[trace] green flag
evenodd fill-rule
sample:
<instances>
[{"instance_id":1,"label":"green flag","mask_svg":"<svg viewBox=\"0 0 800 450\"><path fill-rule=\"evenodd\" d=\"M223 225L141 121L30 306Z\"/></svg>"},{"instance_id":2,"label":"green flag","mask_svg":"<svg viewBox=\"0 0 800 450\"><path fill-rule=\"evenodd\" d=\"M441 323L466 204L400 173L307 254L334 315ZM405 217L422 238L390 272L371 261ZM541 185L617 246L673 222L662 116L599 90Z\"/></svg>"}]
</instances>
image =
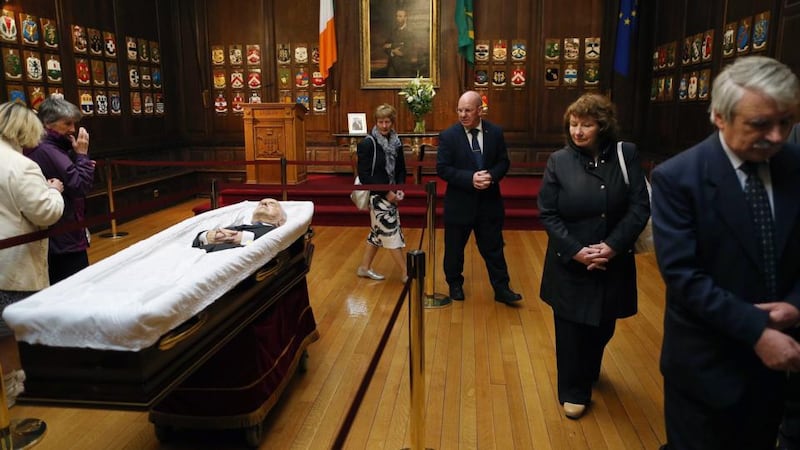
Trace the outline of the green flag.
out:
<instances>
[{"instance_id":1,"label":"green flag","mask_svg":"<svg viewBox=\"0 0 800 450\"><path fill-rule=\"evenodd\" d=\"M455 21L458 32L458 52L466 59L469 64L474 65L474 35L473 12L473 0L456 0Z\"/></svg>"}]
</instances>

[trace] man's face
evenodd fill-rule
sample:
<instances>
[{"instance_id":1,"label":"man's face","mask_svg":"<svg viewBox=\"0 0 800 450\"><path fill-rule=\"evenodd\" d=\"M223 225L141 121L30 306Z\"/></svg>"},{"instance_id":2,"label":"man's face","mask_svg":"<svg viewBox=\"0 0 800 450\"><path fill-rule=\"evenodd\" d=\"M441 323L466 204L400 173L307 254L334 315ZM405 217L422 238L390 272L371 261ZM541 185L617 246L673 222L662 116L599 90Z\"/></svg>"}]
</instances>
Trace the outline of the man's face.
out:
<instances>
[{"instance_id":1,"label":"man's face","mask_svg":"<svg viewBox=\"0 0 800 450\"><path fill-rule=\"evenodd\" d=\"M721 132L726 143L730 147L731 151L746 161L763 162L777 153L787 138L794 121L794 110L781 110L775 101L760 93L752 91L746 91L736 106L731 119L727 121L720 115L715 112L714 121Z\"/></svg>"},{"instance_id":2,"label":"man's face","mask_svg":"<svg viewBox=\"0 0 800 450\"><path fill-rule=\"evenodd\" d=\"M71 119L61 119L57 121L46 125L46 128L54 131L59 134L63 136L68 135L74 135L76 130L75 125L76 127L77 122Z\"/></svg>"},{"instance_id":3,"label":"man's face","mask_svg":"<svg viewBox=\"0 0 800 450\"><path fill-rule=\"evenodd\" d=\"M396 23L398 27L402 27L406 24L407 20L407 14L405 10L399 10L397 11L396 12Z\"/></svg>"},{"instance_id":4,"label":"man's face","mask_svg":"<svg viewBox=\"0 0 800 450\"><path fill-rule=\"evenodd\" d=\"M457 112L460 123L467 129L471 129L477 127L480 123L480 113L481 101L479 96L466 94L462 96L459 100L457 107Z\"/></svg>"},{"instance_id":5,"label":"man's face","mask_svg":"<svg viewBox=\"0 0 800 450\"><path fill-rule=\"evenodd\" d=\"M258 222L267 223L278 226L282 224L283 214L282 208L279 202L275 199L267 198L260 201L253 213L252 218L253 222Z\"/></svg>"}]
</instances>

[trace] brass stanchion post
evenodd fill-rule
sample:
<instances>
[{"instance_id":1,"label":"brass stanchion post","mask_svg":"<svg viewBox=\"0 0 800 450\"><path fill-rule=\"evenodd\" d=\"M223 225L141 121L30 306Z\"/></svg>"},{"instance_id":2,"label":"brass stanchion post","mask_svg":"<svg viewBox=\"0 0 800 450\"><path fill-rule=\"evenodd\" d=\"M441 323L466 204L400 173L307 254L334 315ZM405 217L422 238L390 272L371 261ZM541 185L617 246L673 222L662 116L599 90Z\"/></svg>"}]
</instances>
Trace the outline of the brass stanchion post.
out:
<instances>
[{"instance_id":1,"label":"brass stanchion post","mask_svg":"<svg viewBox=\"0 0 800 450\"><path fill-rule=\"evenodd\" d=\"M427 212L428 248L428 260L426 266L427 270L425 278L425 293L424 302L425 308L440 308L450 305L452 301L449 296L435 292L435 274L436 260L435 256L436 240L436 181L429 181L425 187L428 207Z\"/></svg>"},{"instance_id":2,"label":"brass stanchion post","mask_svg":"<svg viewBox=\"0 0 800 450\"><path fill-rule=\"evenodd\" d=\"M42 420L33 418L19 419L11 420L7 402L6 391L2 366L0 366L0 450L21 450L30 448L40 442L43 438L46 432L46 423Z\"/></svg>"},{"instance_id":3,"label":"brass stanchion post","mask_svg":"<svg viewBox=\"0 0 800 450\"><path fill-rule=\"evenodd\" d=\"M0 450L13 450L13 443L11 434L10 419L6 396L6 391L2 369L0 365L0 390L1 388L0 397Z\"/></svg>"},{"instance_id":4,"label":"brass stanchion post","mask_svg":"<svg viewBox=\"0 0 800 450\"><path fill-rule=\"evenodd\" d=\"M286 201L288 197L286 188L287 182L287 161L285 157L281 157L280 162L281 175L281 179L282 201Z\"/></svg>"},{"instance_id":5,"label":"brass stanchion post","mask_svg":"<svg viewBox=\"0 0 800 450\"><path fill-rule=\"evenodd\" d=\"M424 363L425 359L424 336L424 304L423 284L419 282L425 280L425 253L420 250L414 250L407 253L407 272L412 277L411 296L409 304L409 332L410 408L410 423L409 427L411 447L412 450L425 450L424 442L425 432L425 376Z\"/></svg>"},{"instance_id":6,"label":"brass stanchion post","mask_svg":"<svg viewBox=\"0 0 800 450\"><path fill-rule=\"evenodd\" d=\"M112 180L111 164L109 160L106 160L105 167L105 171L107 182L107 192L109 208L109 211L112 216L111 223L111 233L104 233L100 234L100 237L107 238L118 238L129 235L127 232L118 232L117 227L116 220L113 216L115 212L114 199Z\"/></svg>"},{"instance_id":7,"label":"brass stanchion post","mask_svg":"<svg viewBox=\"0 0 800 450\"><path fill-rule=\"evenodd\" d=\"M211 182L210 201L210 205L212 210L217 209L219 206L218 201L219 203L218 196L217 179L212 179Z\"/></svg>"},{"instance_id":8,"label":"brass stanchion post","mask_svg":"<svg viewBox=\"0 0 800 450\"><path fill-rule=\"evenodd\" d=\"M411 149L412 153L416 156L418 162L422 162L424 158L424 144L421 143L421 139L418 135L411 138ZM414 184L422 184L422 165L420 164L415 168L414 173Z\"/></svg>"}]
</instances>

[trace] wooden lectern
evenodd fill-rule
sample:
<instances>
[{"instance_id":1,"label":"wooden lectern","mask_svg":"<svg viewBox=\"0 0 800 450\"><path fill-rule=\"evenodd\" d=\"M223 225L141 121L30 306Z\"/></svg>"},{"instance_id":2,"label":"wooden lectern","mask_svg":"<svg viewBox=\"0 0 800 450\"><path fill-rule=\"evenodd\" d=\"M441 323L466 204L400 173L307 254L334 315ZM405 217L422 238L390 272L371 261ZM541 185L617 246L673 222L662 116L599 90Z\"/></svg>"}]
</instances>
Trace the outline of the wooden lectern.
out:
<instances>
[{"instance_id":1,"label":"wooden lectern","mask_svg":"<svg viewBox=\"0 0 800 450\"><path fill-rule=\"evenodd\" d=\"M295 103L262 103L260 104L243 104L244 111L245 159L258 161L273 160L275 164L247 165L247 183L281 183L281 167L279 162L282 157L291 161L304 161L306 152L304 122L304 117L307 111L303 105ZM286 184L298 184L306 181L308 168L304 165L287 164Z\"/></svg>"}]
</instances>

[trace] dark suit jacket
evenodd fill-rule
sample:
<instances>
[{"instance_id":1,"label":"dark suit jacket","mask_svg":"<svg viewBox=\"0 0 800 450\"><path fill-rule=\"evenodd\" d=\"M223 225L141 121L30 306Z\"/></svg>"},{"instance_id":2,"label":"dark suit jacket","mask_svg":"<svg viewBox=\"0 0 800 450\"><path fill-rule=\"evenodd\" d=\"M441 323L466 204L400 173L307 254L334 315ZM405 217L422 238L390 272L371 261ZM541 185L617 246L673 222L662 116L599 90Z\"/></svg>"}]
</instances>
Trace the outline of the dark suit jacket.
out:
<instances>
[{"instance_id":1,"label":"dark suit jacket","mask_svg":"<svg viewBox=\"0 0 800 450\"><path fill-rule=\"evenodd\" d=\"M277 228L271 224L257 223L255 224L248 224L224 227L228 229L239 231L249 231L254 233L254 239L258 239L267 233ZM240 244L227 243L211 244L203 245L200 240L200 235L207 232L209 230L204 230L197 234L191 246L206 250L206 252L211 252L233 248L242 247Z\"/></svg>"},{"instance_id":2,"label":"dark suit jacket","mask_svg":"<svg viewBox=\"0 0 800 450\"><path fill-rule=\"evenodd\" d=\"M766 298L766 287L760 266L755 233L741 184L721 145L717 132L704 141L657 166L652 175L653 197L652 202L653 228L658 264L666 284L666 306L661 366L665 380L683 388L713 407L729 406L738 401L744 386L754 382L767 389L780 386L786 375L766 369L752 348L767 325L769 315L753 306ZM777 293L779 299L800 307L800 161L800 146L786 145L770 161L775 210L775 243L778 256Z\"/></svg>"},{"instance_id":3,"label":"dark suit jacket","mask_svg":"<svg viewBox=\"0 0 800 450\"><path fill-rule=\"evenodd\" d=\"M484 167L492 174L493 184L485 190L478 190L473 187L472 180L473 175L478 169L473 158L470 141L468 140L462 125L458 123L440 133L437 154L437 173L447 184L444 200L444 225L451 224L467 225L474 223L476 217L480 215L485 217L502 220L504 216L504 208L499 183L506 174L510 166L510 162L502 129L484 119L482 123L483 135L483 155Z\"/></svg>"}]
</instances>

